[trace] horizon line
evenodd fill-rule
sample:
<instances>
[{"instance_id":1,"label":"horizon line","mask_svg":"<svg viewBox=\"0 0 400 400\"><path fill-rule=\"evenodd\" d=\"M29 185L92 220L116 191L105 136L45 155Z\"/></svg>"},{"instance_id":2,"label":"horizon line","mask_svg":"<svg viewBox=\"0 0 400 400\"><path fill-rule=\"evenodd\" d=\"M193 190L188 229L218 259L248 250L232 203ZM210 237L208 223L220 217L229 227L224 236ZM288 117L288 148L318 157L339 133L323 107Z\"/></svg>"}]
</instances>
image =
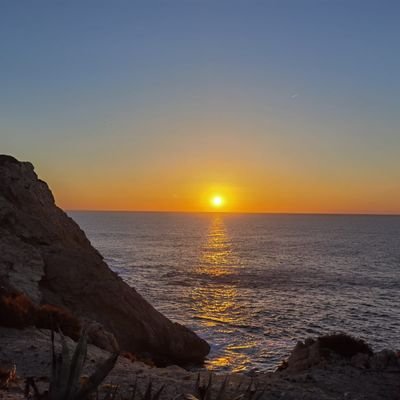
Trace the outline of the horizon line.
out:
<instances>
[{"instance_id":1,"label":"horizon line","mask_svg":"<svg viewBox=\"0 0 400 400\"><path fill-rule=\"evenodd\" d=\"M372 212L285 212L247 211L248 212L242 211L178 211L156 210L126 210L104 209L62 209L66 212L93 212L126 213L149 213L182 214L243 214L266 215L298 215L321 216L389 216L400 217L400 213L388 213L380 212L382 213Z\"/></svg>"}]
</instances>

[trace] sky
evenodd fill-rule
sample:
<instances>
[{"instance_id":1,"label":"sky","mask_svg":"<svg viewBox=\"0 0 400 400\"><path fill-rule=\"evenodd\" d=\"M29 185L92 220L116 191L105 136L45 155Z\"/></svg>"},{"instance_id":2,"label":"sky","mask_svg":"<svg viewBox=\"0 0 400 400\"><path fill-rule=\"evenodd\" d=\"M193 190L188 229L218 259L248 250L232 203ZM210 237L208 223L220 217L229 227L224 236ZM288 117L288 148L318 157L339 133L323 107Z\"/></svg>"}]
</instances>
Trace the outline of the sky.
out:
<instances>
[{"instance_id":1,"label":"sky","mask_svg":"<svg viewBox=\"0 0 400 400\"><path fill-rule=\"evenodd\" d=\"M400 40L400 1L338 0L197 0L131 1L113 0L26 1L2 0L0 7L0 152L32 162L41 178L47 181L61 208L72 210L211 211L210 197L218 195L225 199L221 211L244 212L342 213L400 213Z\"/></svg>"}]
</instances>

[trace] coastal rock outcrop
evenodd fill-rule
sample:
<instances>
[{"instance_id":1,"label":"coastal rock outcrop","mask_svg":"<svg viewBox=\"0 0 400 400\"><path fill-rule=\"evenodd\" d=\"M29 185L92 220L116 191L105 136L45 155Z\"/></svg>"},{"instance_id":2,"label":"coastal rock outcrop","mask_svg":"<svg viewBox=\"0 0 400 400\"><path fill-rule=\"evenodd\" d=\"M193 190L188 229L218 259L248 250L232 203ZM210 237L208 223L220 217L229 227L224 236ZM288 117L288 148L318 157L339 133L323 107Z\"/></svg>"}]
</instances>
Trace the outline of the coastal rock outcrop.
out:
<instances>
[{"instance_id":1,"label":"coastal rock outcrop","mask_svg":"<svg viewBox=\"0 0 400 400\"><path fill-rule=\"evenodd\" d=\"M335 334L317 337L317 339L309 338L303 342L299 341L291 353L288 360L279 369L291 372L298 372L307 370L315 366L326 366L327 364L346 365L361 369L369 369L380 370L390 368L400 369L400 357L395 351L389 350L384 350L374 353L368 344L362 340L343 333Z\"/></svg>"},{"instance_id":2,"label":"coastal rock outcrop","mask_svg":"<svg viewBox=\"0 0 400 400\"><path fill-rule=\"evenodd\" d=\"M56 206L54 198L46 183L38 178L31 163L21 162L10 156L0 155L0 286L27 296L34 305L49 304L65 308L80 319L95 321L115 336L121 349L128 351L147 354L160 363L176 363L201 362L209 352L209 345L186 327L172 322L156 310L133 289L121 280L106 264L97 250L93 248L84 233L75 222Z\"/></svg>"}]
</instances>

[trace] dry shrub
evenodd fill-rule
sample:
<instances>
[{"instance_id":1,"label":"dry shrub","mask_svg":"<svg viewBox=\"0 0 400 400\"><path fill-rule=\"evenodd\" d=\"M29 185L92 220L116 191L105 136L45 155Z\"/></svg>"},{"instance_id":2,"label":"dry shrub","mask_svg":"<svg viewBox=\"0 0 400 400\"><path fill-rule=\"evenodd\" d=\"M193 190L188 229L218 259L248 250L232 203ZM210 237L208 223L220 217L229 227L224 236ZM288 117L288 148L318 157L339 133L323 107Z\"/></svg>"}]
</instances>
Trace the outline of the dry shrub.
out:
<instances>
[{"instance_id":1,"label":"dry shrub","mask_svg":"<svg viewBox=\"0 0 400 400\"><path fill-rule=\"evenodd\" d=\"M37 306L31 301L27 295L13 290L2 287L0 290L0 326L22 329L30 326L34 326L40 328L56 330L61 329L64 334L75 340L79 339L81 332L81 326L80 322L74 315L64 308L48 304Z\"/></svg>"},{"instance_id":2,"label":"dry shrub","mask_svg":"<svg viewBox=\"0 0 400 400\"><path fill-rule=\"evenodd\" d=\"M16 292L9 292L3 291L0 295L0 325L3 326L17 328L21 329L33 325L34 319L35 306L25 294Z\"/></svg>"},{"instance_id":3,"label":"dry shrub","mask_svg":"<svg viewBox=\"0 0 400 400\"><path fill-rule=\"evenodd\" d=\"M131 362L135 362L137 359L137 358L133 353L124 351L120 353L120 356L125 358L131 361Z\"/></svg>"},{"instance_id":4,"label":"dry shrub","mask_svg":"<svg viewBox=\"0 0 400 400\"><path fill-rule=\"evenodd\" d=\"M11 383L17 380L16 368L15 363L13 366L9 367L5 367L1 366L0 369L0 389L5 390L3 389L8 389Z\"/></svg>"},{"instance_id":5,"label":"dry shrub","mask_svg":"<svg viewBox=\"0 0 400 400\"><path fill-rule=\"evenodd\" d=\"M38 307L35 314L35 326L39 328L49 329L56 330L60 329L65 335L70 337L74 340L78 340L80 336L81 332L81 324L79 320L71 313L67 310L63 308L49 304L45 304Z\"/></svg>"},{"instance_id":6,"label":"dry shrub","mask_svg":"<svg viewBox=\"0 0 400 400\"><path fill-rule=\"evenodd\" d=\"M318 340L321 349L330 351L349 358L359 353L364 353L370 355L373 353L371 348L366 342L361 339L352 337L352 336L342 333L336 333L338 334L333 334L319 337Z\"/></svg>"}]
</instances>

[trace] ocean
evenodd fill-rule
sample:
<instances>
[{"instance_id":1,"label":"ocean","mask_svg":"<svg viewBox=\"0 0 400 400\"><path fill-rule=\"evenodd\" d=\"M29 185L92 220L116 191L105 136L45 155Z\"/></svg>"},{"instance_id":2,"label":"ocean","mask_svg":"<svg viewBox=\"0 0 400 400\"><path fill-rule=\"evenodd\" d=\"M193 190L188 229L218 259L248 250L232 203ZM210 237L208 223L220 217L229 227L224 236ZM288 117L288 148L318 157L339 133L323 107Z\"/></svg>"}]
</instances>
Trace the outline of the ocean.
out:
<instances>
[{"instance_id":1,"label":"ocean","mask_svg":"<svg viewBox=\"0 0 400 400\"><path fill-rule=\"evenodd\" d=\"M342 331L365 339L377 350L387 347L400 349L400 216L390 216L231 214L149 213L119 212L68 212L86 233L91 242L101 253L110 267L154 306L172 320L188 326L211 344L211 350L205 366L214 371L272 371L289 353L298 340L323 334Z\"/></svg>"}]
</instances>

